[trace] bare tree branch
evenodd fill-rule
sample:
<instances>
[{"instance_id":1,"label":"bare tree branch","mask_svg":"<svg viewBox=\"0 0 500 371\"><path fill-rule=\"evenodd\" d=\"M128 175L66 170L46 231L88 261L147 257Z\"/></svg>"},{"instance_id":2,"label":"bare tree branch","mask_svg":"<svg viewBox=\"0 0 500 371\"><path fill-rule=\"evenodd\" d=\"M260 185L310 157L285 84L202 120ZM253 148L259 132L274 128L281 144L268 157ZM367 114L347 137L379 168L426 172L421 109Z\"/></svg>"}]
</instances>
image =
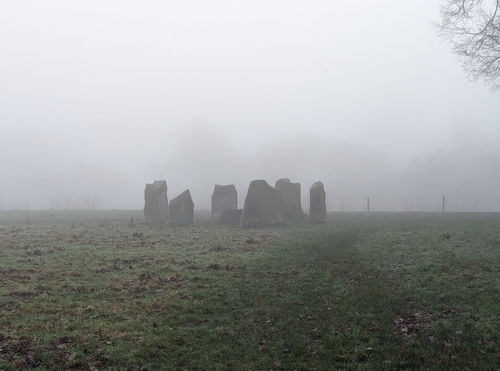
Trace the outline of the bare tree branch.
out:
<instances>
[{"instance_id":1,"label":"bare tree branch","mask_svg":"<svg viewBox=\"0 0 500 371\"><path fill-rule=\"evenodd\" d=\"M451 42L453 51L460 56L464 67L470 78L477 80L481 79L487 81L494 90L500 89L500 0L444 0L441 10L441 16L442 20L439 26L441 33Z\"/></svg>"}]
</instances>

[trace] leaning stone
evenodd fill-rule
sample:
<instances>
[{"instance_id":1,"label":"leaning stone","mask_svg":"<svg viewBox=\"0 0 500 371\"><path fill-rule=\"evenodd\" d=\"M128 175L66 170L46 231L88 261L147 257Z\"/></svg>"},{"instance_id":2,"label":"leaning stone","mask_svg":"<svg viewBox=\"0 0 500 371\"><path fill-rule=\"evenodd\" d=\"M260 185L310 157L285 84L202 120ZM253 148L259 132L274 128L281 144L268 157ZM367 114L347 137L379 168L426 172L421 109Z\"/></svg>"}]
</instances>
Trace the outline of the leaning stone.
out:
<instances>
[{"instance_id":1,"label":"leaning stone","mask_svg":"<svg viewBox=\"0 0 500 371\"><path fill-rule=\"evenodd\" d=\"M310 189L310 213L309 218L310 222L315 223L323 223L326 219L326 195L323 183L319 181L313 184Z\"/></svg>"},{"instance_id":2,"label":"leaning stone","mask_svg":"<svg viewBox=\"0 0 500 371\"><path fill-rule=\"evenodd\" d=\"M241 222L241 226L246 228L253 227L257 227L269 225L275 225L283 223L283 201L281 192L272 187L264 180L253 180L250 184L244 206Z\"/></svg>"},{"instance_id":3,"label":"leaning stone","mask_svg":"<svg viewBox=\"0 0 500 371\"><path fill-rule=\"evenodd\" d=\"M173 224L180 225L184 225L193 224L194 208L194 204L191 197L189 189L182 193L170 201L169 206L169 222Z\"/></svg>"},{"instance_id":4,"label":"leaning stone","mask_svg":"<svg viewBox=\"0 0 500 371\"><path fill-rule=\"evenodd\" d=\"M218 220L222 215L225 210L232 210L237 209L237 191L235 185L215 185L212 197L211 202L212 207L211 214L212 219Z\"/></svg>"},{"instance_id":5,"label":"leaning stone","mask_svg":"<svg viewBox=\"0 0 500 371\"><path fill-rule=\"evenodd\" d=\"M304 219L304 214L301 205L301 187L300 183L293 183L287 178L280 178L276 183L275 188L282 193L283 199L284 213L284 217L285 221L292 222L299 221Z\"/></svg>"},{"instance_id":6,"label":"leaning stone","mask_svg":"<svg viewBox=\"0 0 500 371\"><path fill-rule=\"evenodd\" d=\"M159 224L163 223L167 220L168 216L168 206L167 189L167 185L166 181L156 181L151 184L146 184L144 195L145 200L144 213L146 223L151 224Z\"/></svg>"}]
</instances>

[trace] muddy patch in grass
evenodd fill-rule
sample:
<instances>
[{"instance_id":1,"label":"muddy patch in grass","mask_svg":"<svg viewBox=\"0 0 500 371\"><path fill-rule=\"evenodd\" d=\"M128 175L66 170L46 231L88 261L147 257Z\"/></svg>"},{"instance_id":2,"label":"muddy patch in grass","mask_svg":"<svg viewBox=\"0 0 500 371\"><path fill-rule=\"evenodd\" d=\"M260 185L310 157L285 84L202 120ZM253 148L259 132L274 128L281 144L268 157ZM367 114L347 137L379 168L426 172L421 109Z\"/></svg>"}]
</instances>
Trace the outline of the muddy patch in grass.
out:
<instances>
[{"instance_id":1,"label":"muddy patch in grass","mask_svg":"<svg viewBox=\"0 0 500 371\"><path fill-rule=\"evenodd\" d=\"M37 293L31 292L26 292L23 291L19 292L12 292L8 294L9 296L18 298L22 299L26 299L34 297L38 295Z\"/></svg>"}]
</instances>

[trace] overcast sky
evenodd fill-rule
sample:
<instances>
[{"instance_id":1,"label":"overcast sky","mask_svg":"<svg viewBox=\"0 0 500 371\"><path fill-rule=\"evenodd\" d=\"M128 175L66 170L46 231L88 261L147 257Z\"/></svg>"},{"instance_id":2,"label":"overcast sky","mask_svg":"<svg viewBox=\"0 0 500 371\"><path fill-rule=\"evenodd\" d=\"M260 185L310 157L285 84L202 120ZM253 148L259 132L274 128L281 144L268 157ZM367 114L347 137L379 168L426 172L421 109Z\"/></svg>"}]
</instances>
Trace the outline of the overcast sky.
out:
<instances>
[{"instance_id":1,"label":"overcast sky","mask_svg":"<svg viewBox=\"0 0 500 371\"><path fill-rule=\"evenodd\" d=\"M439 0L386 0L371 2L326 0L180 1L17 0L0 2L0 208L142 208L144 183L164 178L169 184L169 198L190 187L197 209L207 209L214 184L236 183L241 205L250 179L265 178L271 185L281 176L302 182L305 204L309 187L316 179L325 182L329 210L362 210L366 195L371 196L373 210L439 210L441 194L447 194L451 210L500 210L500 95L479 82L469 82L447 43L439 37L433 23L439 21Z\"/></svg>"}]
</instances>

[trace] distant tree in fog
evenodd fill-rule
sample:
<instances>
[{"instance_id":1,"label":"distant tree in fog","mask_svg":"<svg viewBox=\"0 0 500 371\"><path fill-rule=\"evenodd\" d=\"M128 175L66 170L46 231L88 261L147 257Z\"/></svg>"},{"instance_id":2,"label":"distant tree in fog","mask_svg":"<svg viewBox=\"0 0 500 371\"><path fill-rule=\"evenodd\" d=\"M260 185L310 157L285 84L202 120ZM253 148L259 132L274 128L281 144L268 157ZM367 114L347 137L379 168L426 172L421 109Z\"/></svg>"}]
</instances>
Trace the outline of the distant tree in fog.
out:
<instances>
[{"instance_id":1,"label":"distant tree in fog","mask_svg":"<svg viewBox=\"0 0 500 371\"><path fill-rule=\"evenodd\" d=\"M481 79L487 81L496 90L500 88L500 0L443 0L444 3L441 8L441 15L442 19L439 28L442 33L451 43L453 47L453 51L461 57L464 68L471 78L475 80Z\"/></svg>"}]
</instances>

